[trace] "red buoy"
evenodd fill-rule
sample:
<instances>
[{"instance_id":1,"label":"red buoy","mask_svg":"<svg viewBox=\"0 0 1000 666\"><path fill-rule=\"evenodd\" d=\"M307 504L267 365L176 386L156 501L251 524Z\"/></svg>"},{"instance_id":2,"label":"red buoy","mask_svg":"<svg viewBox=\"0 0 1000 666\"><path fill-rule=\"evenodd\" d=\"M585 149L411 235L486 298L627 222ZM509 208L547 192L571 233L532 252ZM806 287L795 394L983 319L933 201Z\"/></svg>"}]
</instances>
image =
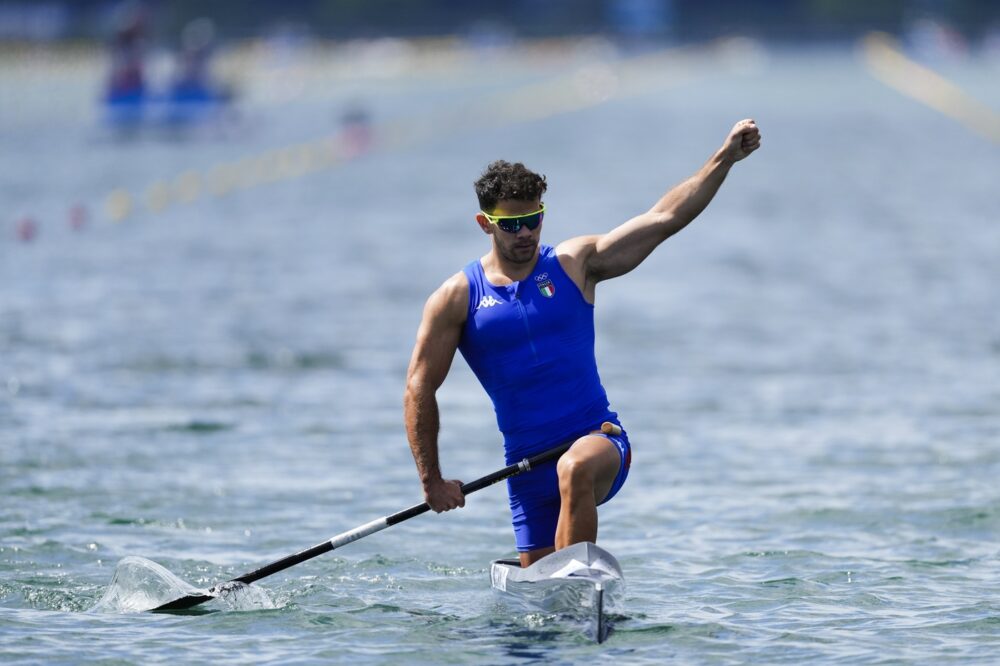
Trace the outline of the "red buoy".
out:
<instances>
[{"instance_id":1,"label":"red buoy","mask_svg":"<svg viewBox=\"0 0 1000 666\"><path fill-rule=\"evenodd\" d=\"M34 240L38 233L38 224L34 219L28 216L25 216L19 220L16 226L16 232L18 239L24 242L30 242Z\"/></svg>"},{"instance_id":2,"label":"red buoy","mask_svg":"<svg viewBox=\"0 0 1000 666\"><path fill-rule=\"evenodd\" d=\"M86 226L88 217L87 210L84 205L77 203L70 208L68 218L69 226L76 231L80 231Z\"/></svg>"}]
</instances>

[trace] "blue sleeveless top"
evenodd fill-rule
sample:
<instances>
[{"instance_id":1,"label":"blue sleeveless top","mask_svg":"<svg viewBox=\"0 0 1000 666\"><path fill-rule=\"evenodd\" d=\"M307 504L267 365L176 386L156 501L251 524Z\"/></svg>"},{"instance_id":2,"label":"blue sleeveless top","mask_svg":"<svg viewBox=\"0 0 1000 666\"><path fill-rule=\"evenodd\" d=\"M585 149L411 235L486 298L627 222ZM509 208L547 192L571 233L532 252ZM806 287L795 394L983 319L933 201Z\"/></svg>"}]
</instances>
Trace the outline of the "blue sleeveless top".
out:
<instances>
[{"instance_id":1,"label":"blue sleeveless top","mask_svg":"<svg viewBox=\"0 0 1000 666\"><path fill-rule=\"evenodd\" d=\"M463 270L469 282L469 309L459 345L459 350L493 401L499 429L504 434L507 465L598 428L604 420L617 421L617 415L609 410L609 403L597 371L594 347L594 306L586 301L578 287L562 268L553 247L542 245L534 271L525 279L507 286L497 286L488 282L479 259L469 263Z\"/></svg>"}]
</instances>

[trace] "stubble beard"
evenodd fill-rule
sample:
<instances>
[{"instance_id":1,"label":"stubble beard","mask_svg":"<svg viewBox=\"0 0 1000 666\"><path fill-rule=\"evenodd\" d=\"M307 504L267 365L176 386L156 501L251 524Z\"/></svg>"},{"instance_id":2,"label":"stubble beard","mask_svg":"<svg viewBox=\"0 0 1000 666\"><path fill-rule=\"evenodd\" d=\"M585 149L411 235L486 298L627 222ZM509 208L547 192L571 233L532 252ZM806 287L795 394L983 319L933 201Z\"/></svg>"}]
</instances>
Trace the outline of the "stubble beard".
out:
<instances>
[{"instance_id":1,"label":"stubble beard","mask_svg":"<svg viewBox=\"0 0 1000 666\"><path fill-rule=\"evenodd\" d=\"M535 257L538 246L538 242L534 242L530 247L519 248L514 245L506 249L502 244L497 243L497 248L502 258L506 261L513 264L526 264L531 262Z\"/></svg>"}]
</instances>

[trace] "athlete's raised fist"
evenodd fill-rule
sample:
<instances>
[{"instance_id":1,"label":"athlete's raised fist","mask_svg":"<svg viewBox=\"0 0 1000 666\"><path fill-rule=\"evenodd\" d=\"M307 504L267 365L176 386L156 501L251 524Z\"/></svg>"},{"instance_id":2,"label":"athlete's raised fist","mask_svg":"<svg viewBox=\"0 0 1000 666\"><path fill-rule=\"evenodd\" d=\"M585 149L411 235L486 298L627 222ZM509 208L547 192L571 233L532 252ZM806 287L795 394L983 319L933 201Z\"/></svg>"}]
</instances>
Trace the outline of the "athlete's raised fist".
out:
<instances>
[{"instance_id":1,"label":"athlete's raised fist","mask_svg":"<svg viewBox=\"0 0 1000 666\"><path fill-rule=\"evenodd\" d=\"M726 158L734 162L740 161L759 148L761 137L758 127L753 119L745 119L736 123L727 138L723 148Z\"/></svg>"}]
</instances>

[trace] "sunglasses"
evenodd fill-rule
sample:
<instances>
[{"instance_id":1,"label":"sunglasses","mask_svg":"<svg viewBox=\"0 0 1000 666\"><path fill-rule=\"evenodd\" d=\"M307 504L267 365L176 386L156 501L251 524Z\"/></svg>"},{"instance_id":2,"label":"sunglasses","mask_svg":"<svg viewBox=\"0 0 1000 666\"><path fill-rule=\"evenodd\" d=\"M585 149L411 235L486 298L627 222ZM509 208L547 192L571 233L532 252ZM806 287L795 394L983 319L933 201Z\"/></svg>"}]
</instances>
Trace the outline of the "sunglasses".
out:
<instances>
[{"instance_id":1,"label":"sunglasses","mask_svg":"<svg viewBox=\"0 0 1000 666\"><path fill-rule=\"evenodd\" d=\"M545 205L542 203L540 209L531 213L511 216L499 216L488 214L482 211L481 212L488 220L491 223L496 225L505 232L512 233L520 232L522 225L533 232L542 223L545 211Z\"/></svg>"}]
</instances>

